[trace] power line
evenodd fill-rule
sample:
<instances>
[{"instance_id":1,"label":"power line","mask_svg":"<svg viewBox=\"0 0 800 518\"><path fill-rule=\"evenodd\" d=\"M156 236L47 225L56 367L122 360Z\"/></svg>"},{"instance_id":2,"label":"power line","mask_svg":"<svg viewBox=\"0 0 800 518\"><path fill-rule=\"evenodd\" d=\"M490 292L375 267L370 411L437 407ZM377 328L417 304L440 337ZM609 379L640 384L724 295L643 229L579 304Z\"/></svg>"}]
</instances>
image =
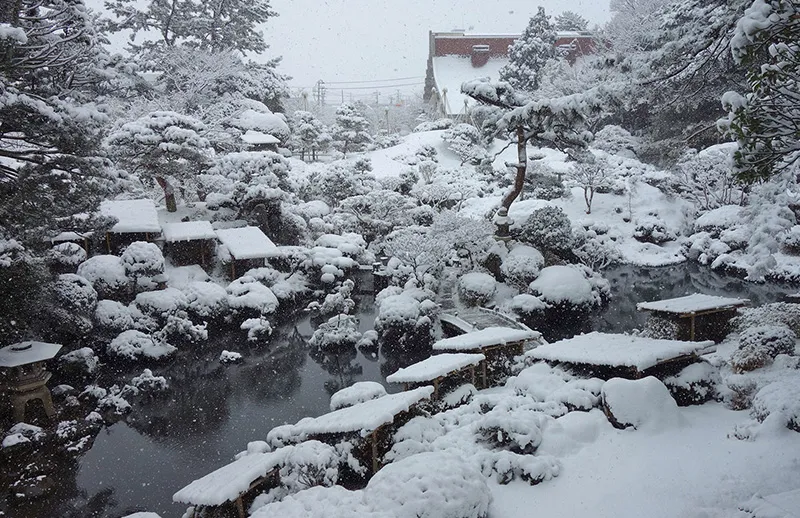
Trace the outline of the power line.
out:
<instances>
[{"instance_id":1,"label":"power line","mask_svg":"<svg viewBox=\"0 0 800 518\"><path fill-rule=\"evenodd\" d=\"M325 82L325 84L350 84L373 83L384 82L401 81L405 81L415 79L420 79L425 77L423 76L412 76L410 77L394 78L390 79L374 80L352 81L333 81Z\"/></svg>"},{"instance_id":2,"label":"power line","mask_svg":"<svg viewBox=\"0 0 800 518\"><path fill-rule=\"evenodd\" d=\"M341 87L329 88L328 91L353 90L375 90L383 88L390 89L403 87L410 86L423 85L424 81L419 82L408 83L388 85L378 86L370 86L348 87Z\"/></svg>"}]
</instances>

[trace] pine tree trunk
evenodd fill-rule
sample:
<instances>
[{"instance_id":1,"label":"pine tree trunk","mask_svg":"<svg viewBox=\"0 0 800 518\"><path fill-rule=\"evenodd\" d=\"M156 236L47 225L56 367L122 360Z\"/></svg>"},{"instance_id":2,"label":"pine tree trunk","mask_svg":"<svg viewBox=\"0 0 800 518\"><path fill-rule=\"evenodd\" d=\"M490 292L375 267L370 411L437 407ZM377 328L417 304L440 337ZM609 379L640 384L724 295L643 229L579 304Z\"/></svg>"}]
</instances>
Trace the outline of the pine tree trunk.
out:
<instances>
[{"instance_id":1,"label":"pine tree trunk","mask_svg":"<svg viewBox=\"0 0 800 518\"><path fill-rule=\"evenodd\" d=\"M165 200L166 207L168 212L177 212L177 205L174 192L174 189L168 181L164 177L157 176L155 179L164 192Z\"/></svg>"},{"instance_id":2,"label":"pine tree trunk","mask_svg":"<svg viewBox=\"0 0 800 518\"><path fill-rule=\"evenodd\" d=\"M516 165L516 174L513 189L502 200L501 205L507 209L509 209L512 203L523 191L526 174L527 164L526 140L524 134L524 127L517 127L517 141L518 161Z\"/></svg>"}]
</instances>

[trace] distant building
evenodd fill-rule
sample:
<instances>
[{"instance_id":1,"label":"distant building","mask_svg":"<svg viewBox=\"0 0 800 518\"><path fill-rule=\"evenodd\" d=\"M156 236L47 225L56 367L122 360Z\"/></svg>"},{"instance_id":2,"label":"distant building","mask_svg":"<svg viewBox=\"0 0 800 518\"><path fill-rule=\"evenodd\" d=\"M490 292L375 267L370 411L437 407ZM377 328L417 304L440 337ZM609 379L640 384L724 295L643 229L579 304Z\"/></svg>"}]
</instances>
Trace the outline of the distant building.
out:
<instances>
[{"instance_id":1,"label":"distant building","mask_svg":"<svg viewBox=\"0 0 800 518\"><path fill-rule=\"evenodd\" d=\"M493 80L499 80L499 70L508 63L508 49L520 35L516 34L468 34L460 29L448 32L429 32L429 53L424 98L437 103L443 116L454 117L464 114L471 101L467 96L460 93L461 83L480 77L489 77ZM556 46L563 50L568 61L574 62L577 57L594 52L595 45L593 34L586 32L561 32L557 33Z\"/></svg>"}]
</instances>

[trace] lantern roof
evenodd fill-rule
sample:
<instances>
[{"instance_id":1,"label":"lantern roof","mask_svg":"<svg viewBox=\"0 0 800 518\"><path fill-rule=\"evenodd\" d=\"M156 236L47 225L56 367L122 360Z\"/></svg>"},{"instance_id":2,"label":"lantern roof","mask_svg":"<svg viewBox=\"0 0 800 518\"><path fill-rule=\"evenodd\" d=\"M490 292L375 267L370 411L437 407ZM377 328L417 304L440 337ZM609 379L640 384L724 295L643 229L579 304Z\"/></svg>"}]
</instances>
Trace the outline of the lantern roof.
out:
<instances>
[{"instance_id":1,"label":"lantern roof","mask_svg":"<svg viewBox=\"0 0 800 518\"><path fill-rule=\"evenodd\" d=\"M62 345L35 341L26 341L0 348L0 367L15 367L38 362L48 360L54 357L62 347Z\"/></svg>"}]
</instances>

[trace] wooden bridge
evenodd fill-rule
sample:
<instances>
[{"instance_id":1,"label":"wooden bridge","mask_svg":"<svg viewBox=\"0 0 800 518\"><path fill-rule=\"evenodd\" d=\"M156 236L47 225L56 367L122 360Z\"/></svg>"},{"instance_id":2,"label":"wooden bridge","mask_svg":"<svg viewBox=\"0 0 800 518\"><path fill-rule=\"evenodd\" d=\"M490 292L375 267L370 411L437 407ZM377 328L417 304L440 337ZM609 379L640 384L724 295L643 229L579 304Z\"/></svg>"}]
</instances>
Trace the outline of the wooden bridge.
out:
<instances>
[{"instance_id":1,"label":"wooden bridge","mask_svg":"<svg viewBox=\"0 0 800 518\"><path fill-rule=\"evenodd\" d=\"M499 327L526 330L530 329L526 326L519 322L512 316L491 309L480 307L467 307L459 301L456 286L457 274L455 270L446 270L439 291L437 299L442 311L440 318L445 334L450 336L467 333L491 327Z\"/></svg>"}]
</instances>

